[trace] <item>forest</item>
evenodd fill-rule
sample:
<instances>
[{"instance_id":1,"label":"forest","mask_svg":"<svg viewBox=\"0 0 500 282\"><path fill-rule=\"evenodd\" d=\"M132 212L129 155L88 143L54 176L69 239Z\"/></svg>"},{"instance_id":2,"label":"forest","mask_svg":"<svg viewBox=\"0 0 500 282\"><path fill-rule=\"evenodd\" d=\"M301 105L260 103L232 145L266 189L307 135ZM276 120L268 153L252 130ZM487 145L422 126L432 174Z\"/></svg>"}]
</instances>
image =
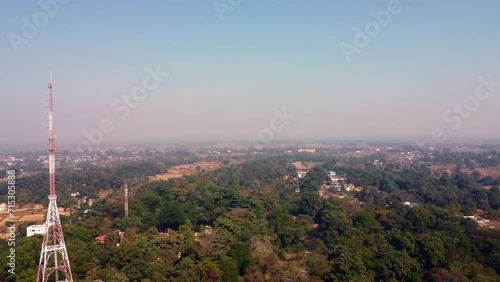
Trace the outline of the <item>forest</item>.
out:
<instances>
[{"instance_id":1,"label":"forest","mask_svg":"<svg viewBox=\"0 0 500 282\"><path fill-rule=\"evenodd\" d=\"M258 157L241 164L229 164L214 171L163 181L148 182L143 179L166 168L161 162L129 164L99 170L89 167L87 174L70 170L58 172L63 193L68 193L74 183L85 183L88 196L103 188L114 188L113 193L102 199L95 200L92 206L79 207L71 216L61 216L74 281L228 281L314 281L500 281L500 234L498 230L481 228L473 221L463 216L479 214L490 219L500 219L500 178L482 176L477 172L469 174L462 171L459 164L451 173L433 170L424 162L402 166L393 163L382 155L346 159L300 154L285 156ZM7 265L0 268L0 281L35 281L42 236L26 237L25 231L20 227L17 241L17 273L15 277L7 273ZM328 170L347 177L345 181L363 189L344 193L347 197L321 197L319 191L328 179ZM46 186L46 178L33 176L20 179L21 193L24 189L34 201L45 201L46 192L41 188L29 189ZM300 193L294 191L297 169L292 162L312 160L320 163L309 170L305 178L299 179ZM124 217L122 184L130 183L130 217ZM6 257L8 250L2 241L0 256ZM376 158L385 160L384 165L376 165L370 161ZM444 152L436 157L442 162L450 153ZM96 242L95 236L106 235L102 243ZM419 204L414 206L403 205L406 201Z\"/></svg>"}]
</instances>

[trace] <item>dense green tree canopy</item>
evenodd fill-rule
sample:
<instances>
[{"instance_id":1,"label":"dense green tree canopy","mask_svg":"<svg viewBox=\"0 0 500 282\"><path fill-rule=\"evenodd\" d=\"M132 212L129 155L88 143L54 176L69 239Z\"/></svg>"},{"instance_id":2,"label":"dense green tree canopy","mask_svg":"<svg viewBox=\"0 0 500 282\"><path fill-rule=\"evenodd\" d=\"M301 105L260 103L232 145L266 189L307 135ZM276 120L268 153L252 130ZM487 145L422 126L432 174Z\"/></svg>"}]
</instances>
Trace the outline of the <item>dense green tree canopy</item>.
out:
<instances>
[{"instance_id":1,"label":"dense green tree canopy","mask_svg":"<svg viewBox=\"0 0 500 282\"><path fill-rule=\"evenodd\" d=\"M116 189L105 198L97 200L85 213L80 210L71 215L63 226L75 281L213 281L500 281L500 236L498 231L483 229L462 216L475 214L480 207L483 216L500 216L500 190L495 186L486 191L481 185L498 185L497 179L456 169L450 173L431 170L425 163L415 163L402 166L391 162L387 155L378 154L363 158L338 159L320 153L270 157L256 157L238 165L228 162L217 170L164 181L137 181L130 185L130 217L123 218L123 191ZM88 167L84 173L70 171L64 172L61 181L66 186L85 184L89 195L103 188L117 188L127 181L159 172L161 165L139 162L98 170ZM25 238L20 234L16 252L18 269L24 269L16 277L17 281L34 281L41 244L40 236ZM332 170L346 177L345 182L361 188L355 191L340 191L335 198L320 195L328 183L327 170ZM20 191L31 191L34 201L42 200L47 194L41 187L46 184L47 179L33 176L20 180ZM296 161L314 161L322 164L312 167L304 179L296 179L297 168L291 164ZM15 281L5 264L0 270L0 281ZM457 160L451 152L441 152L435 158L452 162ZM4 241L0 246L0 256L5 257L9 251ZM96 243L94 237L106 234L105 244ZM470 159L482 157L477 155L462 155ZM385 165L374 165L374 160L381 160ZM294 185L300 185L300 193L295 192ZM495 162L485 161L485 167Z\"/></svg>"}]
</instances>

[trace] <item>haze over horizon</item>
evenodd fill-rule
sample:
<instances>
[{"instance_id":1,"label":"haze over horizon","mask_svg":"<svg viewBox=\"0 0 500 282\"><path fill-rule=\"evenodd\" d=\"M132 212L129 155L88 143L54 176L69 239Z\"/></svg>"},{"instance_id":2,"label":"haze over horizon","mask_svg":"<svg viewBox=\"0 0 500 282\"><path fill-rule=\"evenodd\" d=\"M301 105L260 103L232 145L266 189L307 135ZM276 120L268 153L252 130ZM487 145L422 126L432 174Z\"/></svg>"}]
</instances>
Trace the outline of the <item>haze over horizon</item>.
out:
<instances>
[{"instance_id":1,"label":"haze over horizon","mask_svg":"<svg viewBox=\"0 0 500 282\"><path fill-rule=\"evenodd\" d=\"M0 2L0 79L2 103L0 144L45 144L47 139L46 96L49 71L53 71L55 130L58 144L75 145L86 139L84 131L92 132L104 118L112 121L113 131L103 134L103 144L126 142L245 140L270 128L274 139L398 139L429 138L438 127L450 138L500 139L499 109L500 105L500 29L500 1L443 1L442 2L400 0L401 12L392 15L389 23L348 61L340 48L342 41L353 46L356 26L362 29L375 18L372 13L387 9L389 1L356 2L350 1L243 1L219 17L212 1L149 1L147 6L143 2L115 1L71 1L59 7L59 11L15 52L8 34L21 35L25 17L30 21L42 9L37 2ZM453 108L471 100L483 76L497 83L489 97L481 100L461 117ZM156 84L142 100L125 110L121 94L129 95L149 74L148 85ZM291 116L287 124L277 123L279 130L273 130L272 122L285 109ZM155 69L169 74L155 79ZM448 120L442 118L449 109Z\"/></svg>"}]
</instances>

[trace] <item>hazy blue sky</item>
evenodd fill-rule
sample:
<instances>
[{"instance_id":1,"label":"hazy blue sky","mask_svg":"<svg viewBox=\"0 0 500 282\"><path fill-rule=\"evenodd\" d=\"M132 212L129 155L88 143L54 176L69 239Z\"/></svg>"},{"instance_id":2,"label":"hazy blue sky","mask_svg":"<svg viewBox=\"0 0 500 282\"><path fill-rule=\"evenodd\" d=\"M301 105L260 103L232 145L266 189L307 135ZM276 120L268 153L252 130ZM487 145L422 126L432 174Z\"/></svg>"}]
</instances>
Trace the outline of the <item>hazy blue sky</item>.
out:
<instances>
[{"instance_id":1,"label":"hazy blue sky","mask_svg":"<svg viewBox=\"0 0 500 282\"><path fill-rule=\"evenodd\" d=\"M448 136L500 138L500 87L488 98L480 101L465 119L450 111L447 122L442 115L455 104L461 104L474 94L480 76L492 75L494 81L500 81L500 1L445 1L401 0L398 13L372 38L370 43L347 61L340 47L342 42L355 46L356 26L361 29L374 20L373 11L387 10L389 1L295 1L243 0L220 18L212 1L96 1L74 1L59 5L59 9L30 39L23 35L24 17L33 24L33 16L44 12L37 1L0 1L0 92L2 97L0 143L45 143L47 139L46 112L46 90L49 70L53 71L56 134L58 144L75 145L85 138L82 131L97 128L101 119L109 118L115 127L112 133L103 133L103 142L247 139L267 128L274 115L273 109L284 109L296 116L284 130L274 133L274 138L334 138L338 139L369 138L412 138L429 136L435 128L441 128ZM140 85L147 74L146 67L157 67L171 74L122 120L119 112L111 110L113 101ZM16 53L11 43L13 34L24 38Z\"/></svg>"}]
</instances>

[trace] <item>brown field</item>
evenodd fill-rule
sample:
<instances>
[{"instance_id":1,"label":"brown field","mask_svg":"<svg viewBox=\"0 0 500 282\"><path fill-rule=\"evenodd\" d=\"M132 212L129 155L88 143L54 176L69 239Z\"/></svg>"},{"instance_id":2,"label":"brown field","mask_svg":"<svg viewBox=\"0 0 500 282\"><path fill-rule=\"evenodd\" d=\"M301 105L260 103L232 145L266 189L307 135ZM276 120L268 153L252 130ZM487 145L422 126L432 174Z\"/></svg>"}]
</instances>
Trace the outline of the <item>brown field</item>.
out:
<instances>
[{"instance_id":1,"label":"brown field","mask_svg":"<svg viewBox=\"0 0 500 282\"><path fill-rule=\"evenodd\" d=\"M317 162L303 162L298 161L293 163L293 165L299 170L308 170L314 167L316 165L321 164L323 163Z\"/></svg>"},{"instance_id":2,"label":"brown field","mask_svg":"<svg viewBox=\"0 0 500 282\"><path fill-rule=\"evenodd\" d=\"M21 208L18 206L14 209L16 217L15 218L17 221L16 225L18 226L23 223L28 222L34 222L37 224L43 224L46 216L47 209L41 205L38 204L34 205L25 205ZM5 238L9 235L7 230L5 226L7 221L11 219L8 215L8 211L6 210L4 211L0 211L0 238ZM70 216L70 210L65 211L60 206L58 209L60 215Z\"/></svg>"},{"instance_id":3,"label":"brown field","mask_svg":"<svg viewBox=\"0 0 500 282\"><path fill-rule=\"evenodd\" d=\"M21 207L20 209L19 206L16 206L16 212L26 212L41 209L45 208L40 204L33 204L31 205L23 205L22 209Z\"/></svg>"},{"instance_id":4,"label":"brown field","mask_svg":"<svg viewBox=\"0 0 500 282\"><path fill-rule=\"evenodd\" d=\"M98 198L104 198L113 192L113 189L109 188L111 189L105 189L99 190L98 194Z\"/></svg>"},{"instance_id":5,"label":"brown field","mask_svg":"<svg viewBox=\"0 0 500 282\"><path fill-rule=\"evenodd\" d=\"M194 174L198 172L196 168L198 166L200 167L200 171L203 170L206 172L211 171L223 166L223 164L219 162L211 162L201 161L196 163L190 164L186 164L173 167L168 169L168 172L164 174L160 174L150 177L148 181L167 180L173 178L183 177L182 176Z\"/></svg>"},{"instance_id":6,"label":"brown field","mask_svg":"<svg viewBox=\"0 0 500 282\"><path fill-rule=\"evenodd\" d=\"M490 220L490 227L496 229L500 229L500 220L496 219L498 220Z\"/></svg>"},{"instance_id":7,"label":"brown field","mask_svg":"<svg viewBox=\"0 0 500 282\"><path fill-rule=\"evenodd\" d=\"M452 150L450 151L455 152L472 152L476 153L489 152L492 150L488 149L477 148L463 147L454 147L450 149Z\"/></svg>"},{"instance_id":8,"label":"brown field","mask_svg":"<svg viewBox=\"0 0 500 282\"><path fill-rule=\"evenodd\" d=\"M45 218L45 214L43 213L39 213L35 214L27 215L21 217L19 220L20 221L26 222L31 221L38 221L43 222Z\"/></svg>"},{"instance_id":9,"label":"brown field","mask_svg":"<svg viewBox=\"0 0 500 282\"><path fill-rule=\"evenodd\" d=\"M489 176L496 177L500 177L500 167L495 167L497 168L477 168L476 170L480 172L482 176Z\"/></svg>"},{"instance_id":10,"label":"brown field","mask_svg":"<svg viewBox=\"0 0 500 282\"><path fill-rule=\"evenodd\" d=\"M495 167L491 168L476 168L475 170L479 171L483 177L485 176L500 177L500 167ZM452 164L435 164L431 166L431 169L441 171L447 171L450 175L456 166ZM467 173L471 173L474 171L464 167L461 171Z\"/></svg>"}]
</instances>

